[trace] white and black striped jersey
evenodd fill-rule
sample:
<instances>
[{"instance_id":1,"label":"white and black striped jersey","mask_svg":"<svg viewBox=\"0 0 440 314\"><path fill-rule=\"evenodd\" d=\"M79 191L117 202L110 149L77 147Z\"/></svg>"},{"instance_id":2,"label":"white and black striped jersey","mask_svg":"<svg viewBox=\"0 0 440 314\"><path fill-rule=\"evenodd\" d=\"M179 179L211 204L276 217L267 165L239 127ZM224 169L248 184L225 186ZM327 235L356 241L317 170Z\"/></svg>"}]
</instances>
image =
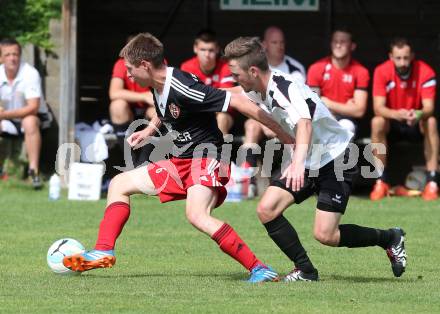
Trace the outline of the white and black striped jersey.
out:
<instances>
[{"instance_id":1,"label":"white and black striped jersey","mask_svg":"<svg viewBox=\"0 0 440 314\"><path fill-rule=\"evenodd\" d=\"M345 151L353 135L351 132L341 127L321 100L316 93L311 90L308 86L289 75L278 71L272 71L268 84L264 101L261 94L253 91L246 93L249 99L259 104L262 108L271 113L273 118L280 124L285 131L294 136L296 132L296 125L299 119L303 118L312 120L312 134L311 143L305 166L309 169L318 169L322 167Z\"/></svg>"},{"instance_id":2,"label":"white and black striped jersey","mask_svg":"<svg viewBox=\"0 0 440 314\"><path fill-rule=\"evenodd\" d=\"M172 132L174 145L178 148L180 154L172 153L179 158L192 158L196 148L203 148L198 144L213 144L216 148L219 155L223 141L223 136L218 128L216 118L216 112L224 112L228 110L231 94L223 90L219 90L199 82L196 76L172 67L167 67L167 71L166 78L162 94L153 89L155 107L158 117L169 132Z\"/></svg>"}]
</instances>

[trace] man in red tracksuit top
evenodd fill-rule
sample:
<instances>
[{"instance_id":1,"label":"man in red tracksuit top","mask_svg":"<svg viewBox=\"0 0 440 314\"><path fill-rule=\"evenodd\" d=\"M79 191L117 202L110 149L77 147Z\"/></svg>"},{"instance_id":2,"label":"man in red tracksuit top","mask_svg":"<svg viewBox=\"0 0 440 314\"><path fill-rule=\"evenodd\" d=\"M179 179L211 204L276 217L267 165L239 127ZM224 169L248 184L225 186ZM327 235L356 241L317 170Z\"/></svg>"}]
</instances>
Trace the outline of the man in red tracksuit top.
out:
<instances>
[{"instance_id":1,"label":"man in red tracksuit top","mask_svg":"<svg viewBox=\"0 0 440 314\"><path fill-rule=\"evenodd\" d=\"M423 61L415 59L411 44L404 38L396 38L391 43L390 47L389 60L379 65L375 70L373 84L373 101L375 116L372 121L371 139L373 143L379 143L386 145L391 142L401 139L412 141L424 141L427 177L427 183L422 194L424 200L434 200L438 198L438 189L436 177L436 172L438 167L439 139L436 119L434 115L434 111L436 84L436 75L433 69ZM381 175L374 186L370 196L371 200L378 200L389 194L389 187L386 168L386 154L374 151L375 155L385 166Z\"/></svg>"},{"instance_id":2,"label":"man in red tracksuit top","mask_svg":"<svg viewBox=\"0 0 440 314\"><path fill-rule=\"evenodd\" d=\"M194 43L193 49L196 56L182 63L181 70L196 75L200 81L207 85L217 88L229 88L235 86L235 84L230 71L225 61L219 58L220 47L214 32L209 30L201 30L196 36ZM224 134L228 134L234 123L233 116L234 112L219 112L217 115L217 121L220 131Z\"/></svg>"},{"instance_id":3,"label":"man in red tracksuit top","mask_svg":"<svg viewBox=\"0 0 440 314\"><path fill-rule=\"evenodd\" d=\"M356 48L356 44L351 33L345 29L338 29L333 32L330 46L331 48L331 55L319 60L310 66L307 76L307 84L320 95L323 101L342 127L356 134L357 124L357 120L363 117L366 111L368 98L369 72L362 64L352 58L352 53Z\"/></svg>"}]
</instances>

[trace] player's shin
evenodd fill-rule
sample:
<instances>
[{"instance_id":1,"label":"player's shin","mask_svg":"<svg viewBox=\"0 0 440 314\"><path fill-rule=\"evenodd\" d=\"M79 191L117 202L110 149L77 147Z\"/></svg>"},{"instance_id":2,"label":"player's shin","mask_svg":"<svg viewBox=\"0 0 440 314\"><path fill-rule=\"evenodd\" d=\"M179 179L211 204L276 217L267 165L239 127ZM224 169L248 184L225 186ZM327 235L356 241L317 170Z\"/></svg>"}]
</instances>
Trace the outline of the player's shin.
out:
<instances>
[{"instance_id":1,"label":"player's shin","mask_svg":"<svg viewBox=\"0 0 440 314\"><path fill-rule=\"evenodd\" d=\"M339 247L345 247L354 248L358 247L379 246L385 249L388 247L393 238L393 233L389 230L384 230L366 227L361 226L352 224L343 224L339 226L340 236Z\"/></svg>"},{"instance_id":2,"label":"player's shin","mask_svg":"<svg viewBox=\"0 0 440 314\"><path fill-rule=\"evenodd\" d=\"M96 241L95 250L99 250L104 251L113 250L115 245L116 240L120 234L125 224L129 217L130 213L130 205L124 202L113 202L107 206L103 219L100 224L97 242Z\"/></svg>"},{"instance_id":3,"label":"player's shin","mask_svg":"<svg viewBox=\"0 0 440 314\"><path fill-rule=\"evenodd\" d=\"M241 264L250 271L256 266L260 264L263 265L263 264L254 254L247 245L238 235L231 226L225 223L213 234L212 239L217 242L221 250L233 258Z\"/></svg>"},{"instance_id":4,"label":"player's shin","mask_svg":"<svg viewBox=\"0 0 440 314\"><path fill-rule=\"evenodd\" d=\"M264 227L267 229L268 234L275 243L294 264L296 268L306 273L311 273L316 271L313 265L301 243L298 235L295 229L282 214L271 221L264 223Z\"/></svg>"}]
</instances>

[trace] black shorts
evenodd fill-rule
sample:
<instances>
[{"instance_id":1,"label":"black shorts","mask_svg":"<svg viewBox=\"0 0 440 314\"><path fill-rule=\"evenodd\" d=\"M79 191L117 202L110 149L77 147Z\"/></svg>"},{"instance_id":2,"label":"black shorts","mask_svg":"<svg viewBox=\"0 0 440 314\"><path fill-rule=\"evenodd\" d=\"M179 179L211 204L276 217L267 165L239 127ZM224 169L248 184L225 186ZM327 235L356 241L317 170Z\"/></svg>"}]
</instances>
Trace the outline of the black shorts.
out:
<instances>
[{"instance_id":1,"label":"black shorts","mask_svg":"<svg viewBox=\"0 0 440 314\"><path fill-rule=\"evenodd\" d=\"M409 126L404 122L394 120L390 120L390 129L387 137L390 142L405 141L414 142L418 142L422 141L424 137L420 129L419 123L417 123L413 126Z\"/></svg>"},{"instance_id":2,"label":"black shorts","mask_svg":"<svg viewBox=\"0 0 440 314\"><path fill-rule=\"evenodd\" d=\"M286 188L286 179L281 179L281 166L277 167L274 171L271 178L270 186L275 186L285 190L293 195L295 203L299 204L311 196L316 193L318 197L317 208L324 211L335 212L344 214L353 186L353 182L359 174L359 169L357 165L352 168L344 170L340 169L335 169L335 164L333 160L320 169L317 177L310 177L308 168L305 173L304 187L296 192ZM344 154L336 158L344 158L344 164L348 161L348 149ZM342 180L338 180L337 174L341 174L338 178Z\"/></svg>"}]
</instances>

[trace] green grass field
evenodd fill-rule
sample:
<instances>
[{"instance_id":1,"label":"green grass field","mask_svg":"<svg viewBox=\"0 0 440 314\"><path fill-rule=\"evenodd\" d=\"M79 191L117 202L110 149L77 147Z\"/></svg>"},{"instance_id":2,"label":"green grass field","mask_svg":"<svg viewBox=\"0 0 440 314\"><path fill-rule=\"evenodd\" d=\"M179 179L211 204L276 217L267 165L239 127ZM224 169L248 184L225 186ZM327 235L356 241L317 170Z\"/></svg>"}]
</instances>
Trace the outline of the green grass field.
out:
<instances>
[{"instance_id":1,"label":"green grass field","mask_svg":"<svg viewBox=\"0 0 440 314\"><path fill-rule=\"evenodd\" d=\"M46 262L46 252L51 243L62 237L74 237L90 248L94 243L106 201L92 202L47 201L47 191L36 192L19 184L0 185L1 204L0 209L0 312L62 313L69 312L107 313L111 312L150 313L349 313L429 313L440 312L439 268L437 263L440 259L438 228L440 213L439 202L426 203L419 199L389 199L376 203L353 196L343 222L386 228L400 224L406 230L409 265L405 274L400 278L394 278L384 251L378 248L352 249L324 247L314 240L311 233L315 202L313 198L299 206L294 206L287 211L286 216L296 227L306 248L320 273L321 281L316 283L268 283L261 285L251 285L244 282L248 275L240 265L222 253L214 242L188 224L185 219L183 202L160 204L156 198L140 196L133 199L131 217L117 243L117 263L113 269L98 270L72 277L57 276L49 271ZM228 221L247 242L258 256L282 274L288 273L292 266L286 257L277 250L258 221L255 214L256 200L235 204L228 203L216 210L215 216Z\"/></svg>"}]
</instances>

